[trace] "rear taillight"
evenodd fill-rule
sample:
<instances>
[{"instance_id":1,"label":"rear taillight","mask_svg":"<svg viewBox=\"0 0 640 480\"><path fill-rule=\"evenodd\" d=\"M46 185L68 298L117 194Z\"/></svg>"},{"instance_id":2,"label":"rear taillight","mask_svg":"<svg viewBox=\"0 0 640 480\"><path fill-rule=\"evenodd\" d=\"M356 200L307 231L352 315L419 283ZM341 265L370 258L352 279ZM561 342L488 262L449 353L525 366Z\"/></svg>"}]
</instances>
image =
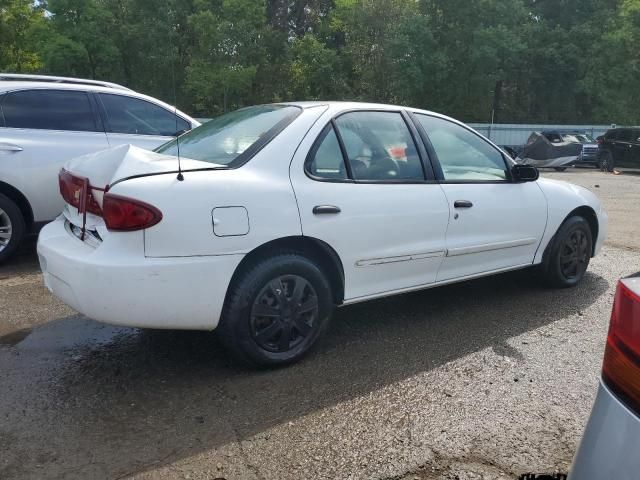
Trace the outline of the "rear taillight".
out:
<instances>
[{"instance_id":1,"label":"rear taillight","mask_svg":"<svg viewBox=\"0 0 640 480\"><path fill-rule=\"evenodd\" d=\"M102 214L101 209L92 194L92 188L87 178L75 175L64 169L59 172L59 184L60 192L65 202L80 210L83 206L83 200L85 203L86 211L93 214L98 215Z\"/></svg>"},{"instance_id":2,"label":"rear taillight","mask_svg":"<svg viewBox=\"0 0 640 480\"><path fill-rule=\"evenodd\" d=\"M603 364L603 379L605 383L628 407L640 414L640 296L630 290L624 283L620 281L616 292Z\"/></svg>"},{"instance_id":3,"label":"rear taillight","mask_svg":"<svg viewBox=\"0 0 640 480\"><path fill-rule=\"evenodd\" d=\"M162 219L162 213L155 207L144 202L137 200L109 193L104 194L102 210L106 228L112 231L134 231L149 228L159 223Z\"/></svg>"}]
</instances>

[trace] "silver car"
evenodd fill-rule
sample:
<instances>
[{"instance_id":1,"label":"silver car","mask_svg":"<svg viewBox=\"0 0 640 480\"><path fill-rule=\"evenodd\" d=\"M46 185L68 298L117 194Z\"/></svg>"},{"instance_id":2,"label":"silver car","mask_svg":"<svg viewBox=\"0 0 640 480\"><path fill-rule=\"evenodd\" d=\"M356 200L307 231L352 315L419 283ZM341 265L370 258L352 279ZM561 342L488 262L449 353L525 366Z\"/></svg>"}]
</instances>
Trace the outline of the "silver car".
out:
<instances>
[{"instance_id":1,"label":"silver car","mask_svg":"<svg viewBox=\"0 0 640 480\"><path fill-rule=\"evenodd\" d=\"M24 235L37 232L41 226L52 220L61 213L64 203L59 193L57 177L62 166L72 158L127 143L150 150L172 139L176 135L201 125L197 121L169 105L116 84L92 80L58 77L0 73L0 263L14 252Z\"/></svg>"},{"instance_id":2,"label":"silver car","mask_svg":"<svg viewBox=\"0 0 640 480\"><path fill-rule=\"evenodd\" d=\"M602 376L597 397L579 449L575 457L569 480L637 480L640 475L640 273L631 277L621 280L618 286L615 298L603 364Z\"/></svg>"}]
</instances>

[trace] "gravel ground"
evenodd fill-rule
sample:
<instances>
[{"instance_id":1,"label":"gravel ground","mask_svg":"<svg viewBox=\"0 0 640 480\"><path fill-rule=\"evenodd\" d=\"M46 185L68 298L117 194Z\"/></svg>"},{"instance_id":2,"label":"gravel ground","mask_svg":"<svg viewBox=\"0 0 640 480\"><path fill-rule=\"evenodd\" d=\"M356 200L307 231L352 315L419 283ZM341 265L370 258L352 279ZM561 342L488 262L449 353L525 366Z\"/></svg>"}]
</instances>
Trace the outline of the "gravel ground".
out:
<instances>
[{"instance_id":1,"label":"gravel ground","mask_svg":"<svg viewBox=\"0 0 640 480\"><path fill-rule=\"evenodd\" d=\"M548 174L592 188L604 201L612 218L608 243L579 287L561 292L539 288L523 271L339 309L326 340L306 360L289 368L273 371L250 371L227 360L214 334L193 332L156 332L107 326L83 318L52 298L42 286L32 245L27 245L18 260L0 268L0 469L0 479L49 478L214 479L383 478L406 479L513 479L525 472L567 472L594 398L615 283L620 277L640 270L639 213L640 177L606 175L592 170Z\"/></svg>"}]
</instances>

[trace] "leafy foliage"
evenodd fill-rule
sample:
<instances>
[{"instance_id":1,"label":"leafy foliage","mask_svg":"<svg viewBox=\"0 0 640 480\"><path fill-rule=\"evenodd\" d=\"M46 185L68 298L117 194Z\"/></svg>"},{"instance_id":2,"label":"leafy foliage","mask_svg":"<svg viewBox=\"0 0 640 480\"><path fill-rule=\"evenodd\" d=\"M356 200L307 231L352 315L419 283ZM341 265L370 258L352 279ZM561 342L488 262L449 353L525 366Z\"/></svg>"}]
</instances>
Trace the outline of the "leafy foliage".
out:
<instances>
[{"instance_id":1,"label":"leafy foliage","mask_svg":"<svg viewBox=\"0 0 640 480\"><path fill-rule=\"evenodd\" d=\"M438 111L469 121L600 123L639 123L640 75L640 0L342 0L89 0L0 0L0 70L43 73L107 79L174 103L196 115L212 115L251 104L286 100L336 99L402 103Z\"/></svg>"}]
</instances>

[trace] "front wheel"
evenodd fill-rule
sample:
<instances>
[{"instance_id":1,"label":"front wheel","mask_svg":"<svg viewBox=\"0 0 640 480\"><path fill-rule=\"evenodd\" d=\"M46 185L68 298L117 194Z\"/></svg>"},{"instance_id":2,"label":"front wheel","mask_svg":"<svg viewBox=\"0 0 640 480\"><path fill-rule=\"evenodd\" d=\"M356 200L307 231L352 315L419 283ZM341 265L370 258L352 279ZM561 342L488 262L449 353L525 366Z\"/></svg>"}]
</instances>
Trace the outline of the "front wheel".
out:
<instances>
[{"instance_id":1,"label":"front wheel","mask_svg":"<svg viewBox=\"0 0 640 480\"><path fill-rule=\"evenodd\" d=\"M589 223L582 216L573 216L566 220L559 229L548 248L543 263L539 268L539 273L543 281L548 285L555 288L564 288L573 287L580 283L584 276L588 267L593 250L593 241L591 229Z\"/></svg>"},{"instance_id":2,"label":"front wheel","mask_svg":"<svg viewBox=\"0 0 640 480\"><path fill-rule=\"evenodd\" d=\"M218 330L222 342L235 357L260 366L279 366L295 362L304 356L326 330L333 308L332 292L328 280L322 271L314 262L296 253L283 253L259 261L233 281L228 294Z\"/></svg>"}]
</instances>

